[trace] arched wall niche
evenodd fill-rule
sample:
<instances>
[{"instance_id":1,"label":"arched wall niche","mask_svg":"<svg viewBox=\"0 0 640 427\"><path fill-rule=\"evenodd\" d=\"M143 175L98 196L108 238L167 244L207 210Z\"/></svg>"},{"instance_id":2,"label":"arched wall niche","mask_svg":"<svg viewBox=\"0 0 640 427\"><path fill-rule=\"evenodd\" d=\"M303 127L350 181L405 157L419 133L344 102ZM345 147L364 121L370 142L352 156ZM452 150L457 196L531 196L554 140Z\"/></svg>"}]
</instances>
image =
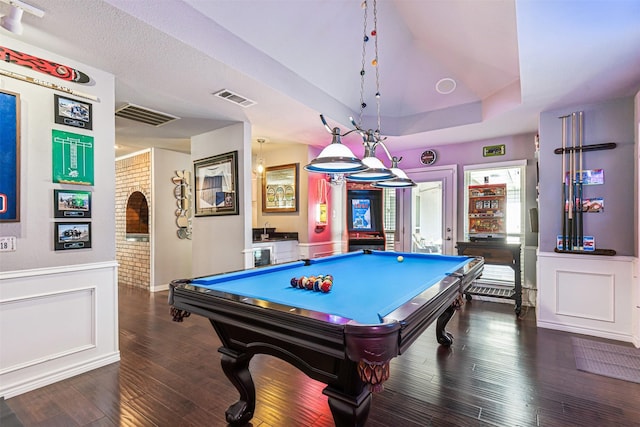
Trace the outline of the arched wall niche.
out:
<instances>
[{"instance_id":1,"label":"arched wall niche","mask_svg":"<svg viewBox=\"0 0 640 427\"><path fill-rule=\"evenodd\" d=\"M139 191L134 191L128 196L126 207L126 240L148 241L149 237L149 209L147 200L144 194Z\"/></svg>"}]
</instances>

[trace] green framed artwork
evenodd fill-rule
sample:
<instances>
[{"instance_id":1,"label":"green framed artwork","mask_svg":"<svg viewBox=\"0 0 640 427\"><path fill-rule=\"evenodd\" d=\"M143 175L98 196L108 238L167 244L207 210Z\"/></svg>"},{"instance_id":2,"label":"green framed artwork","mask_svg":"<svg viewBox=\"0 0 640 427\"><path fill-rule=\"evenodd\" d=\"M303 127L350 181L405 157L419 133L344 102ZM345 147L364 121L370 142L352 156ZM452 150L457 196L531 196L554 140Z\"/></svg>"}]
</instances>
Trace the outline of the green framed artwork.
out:
<instances>
[{"instance_id":1,"label":"green framed artwork","mask_svg":"<svg viewBox=\"0 0 640 427\"><path fill-rule=\"evenodd\" d=\"M487 146L483 147L483 157L487 157L500 156L505 155L506 151L505 144L501 144L499 145Z\"/></svg>"},{"instance_id":2,"label":"green framed artwork","mask_svg":"<svg viewBox=\"0 0 640 427\"><path fill-rule=\"evenodd\" d=\"M83 185L94 185L94 137L61 131L53 129L52 132L52 157L53 183L61 183Z\"/></svg>"}]
</instances>

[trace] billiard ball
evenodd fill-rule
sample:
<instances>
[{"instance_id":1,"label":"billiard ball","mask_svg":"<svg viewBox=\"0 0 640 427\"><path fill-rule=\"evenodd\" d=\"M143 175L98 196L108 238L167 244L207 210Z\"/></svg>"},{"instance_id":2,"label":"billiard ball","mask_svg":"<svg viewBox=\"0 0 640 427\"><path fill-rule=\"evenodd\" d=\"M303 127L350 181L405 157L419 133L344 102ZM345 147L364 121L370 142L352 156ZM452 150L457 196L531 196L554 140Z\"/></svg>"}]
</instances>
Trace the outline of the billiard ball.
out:
<instances>
[{"instance_id":1,"label":"billiard ball","mask_svg":"<svg viewBox=\"0 0 640 427\"><path fill-rule=\"evenodd\" d=\"M312 280L314 278L310 277L306 283L304 283L304 286L306 290L313 290L315 285L315 283L317 280L318 279Z\"/></svg>"},{"instance_id":2,"label":"billiard ball","mask_svg":"<svg viewBox=\"0 0 640 427\"><path fill-rule=\"evenodd\" d=\"M322 278L316 278L313 285L313 289L317 289L322 290L322 286L323 280Z\"/></svg>"},{"instance_id":3,"label":"billiard ball","mask_svg":"<svg viewBox=\"0 0 640 427\"><path fill-rule=\"evenodd\" d=\"M298 281L299 279L295 277L293 277L290 282L290 285L293 287L297 287L298 285Z\"/></svg>"},{"instance_id":4,"label":"billiard ball","mask_svg":"<svg viewBox=\"0 0 640 427\"><path fill-rule=\"evenodd\" d=\"M404 258L403 256L398 256L397 259L398 262L403 262Z\"/></svg>"},{"instance_id":5,"label":"billiard ball","mask_svg":"<svg viewBox=\"0 0 640 427\"><path fill-rule=\"evenodd\" d=\"M298 288L303 289L304 289L305 286L304 285L308 280L308 278L306 276L302 276L298 281Z\"/></svg>"},{"instance_id":6,"label":"billiard ball","mask_svg":"<svg viewBox=\"0 0 640 427\"><path fill-rule=\"evenodd\" d=\"M324 293L328 293L331 289L332 287L332 281L328 280L323 280L325 281L322 281L319 287L320 291Z\"/></svg>"},{"instance_id":7,"label":"billiard ball","mask_svg":"<svg viewBox=\"0 0 640 427\"><path fill-rule=\"evenodd\" d=\"M329 280L333 282L334 279L332 275L325 275L324 278L325 280Z\"/></svg>"}]
</instances>

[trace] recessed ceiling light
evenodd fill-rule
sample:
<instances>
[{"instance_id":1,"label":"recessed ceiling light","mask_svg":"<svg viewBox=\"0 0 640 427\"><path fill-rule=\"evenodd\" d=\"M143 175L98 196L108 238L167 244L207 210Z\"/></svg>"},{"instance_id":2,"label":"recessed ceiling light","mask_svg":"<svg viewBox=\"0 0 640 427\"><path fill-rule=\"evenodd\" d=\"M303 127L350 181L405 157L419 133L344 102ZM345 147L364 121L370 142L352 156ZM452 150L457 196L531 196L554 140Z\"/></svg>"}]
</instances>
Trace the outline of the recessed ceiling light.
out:
<instances>
[{"instance_id":1,"label":"recessed ceiling light","mask_svg":"<svg viewBox=\"0 0 640 427\"><path fill-rule=\"evenodd\" d=\"M449 94L453 92L456 88L456 82L454 79L450 78L443 78L437 82L435 87L436 87L437 92L441 94Z\"/></svg>"}]
</instances>

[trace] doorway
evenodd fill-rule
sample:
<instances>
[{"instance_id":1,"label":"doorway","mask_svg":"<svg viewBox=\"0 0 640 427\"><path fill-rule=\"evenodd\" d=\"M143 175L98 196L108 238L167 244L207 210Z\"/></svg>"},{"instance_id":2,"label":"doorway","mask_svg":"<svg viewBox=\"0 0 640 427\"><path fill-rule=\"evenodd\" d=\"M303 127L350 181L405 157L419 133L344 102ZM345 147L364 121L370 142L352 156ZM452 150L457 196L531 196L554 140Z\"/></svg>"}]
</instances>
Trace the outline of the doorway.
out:
<instances>
[{"instance_id":1,"label":"doorway","mask_svg":"<svg viewBox=\"0 0 640 427\"><path fill-rule=\"evenodd\" d=\"M464 210L466 219L469 212L469 186L502 184L506 185L506 209L505 214L506 240L510 243L524 243L525 206L524 179L526 162L506 162L489 164L464 166L464 173L465 202ZM464 240L469 240L469 221L464 220Z\"/></svg>"},{"instance_id":2,"label":"doorway","mask_svg":"<svg viewBox=\"0 0 640 427\"><path fill-rule=\"evenodd\" d=\"M405 170L407 174L418 186L402 190L402 194L398 194L397 216L400 226L396 236L396 250L407 252L454 254L457 234L455 230L457 170L455 165L426 169Z\"/></svg>"},{"instance_id":3,"label":"doorway","mask_svg":"<svg viewBox=\"0 0 640 427\"><path fill-rule=\"evenodd\" d=\"M482 234L473 234L470 225L474 220L472 213L474 206L470 206L470 201L475 200L470 193L470 188L479 187L504 186L506 193L504 198L506 202L500 220L504 222L504 233L502 238L508 243L516 243L523 245L525 241L525 173L526 161L518 161L514 162L504 162L464 166L464 210L463 241L473 240L473 236L481 236ZM506 286L511 288L516 281L514 269L507 265L496 265L489 263L485 263L483 277L477 282L492 286ZM524 270L524 262L520 262L520 275Z\"/></svg>"}]
</instances>

